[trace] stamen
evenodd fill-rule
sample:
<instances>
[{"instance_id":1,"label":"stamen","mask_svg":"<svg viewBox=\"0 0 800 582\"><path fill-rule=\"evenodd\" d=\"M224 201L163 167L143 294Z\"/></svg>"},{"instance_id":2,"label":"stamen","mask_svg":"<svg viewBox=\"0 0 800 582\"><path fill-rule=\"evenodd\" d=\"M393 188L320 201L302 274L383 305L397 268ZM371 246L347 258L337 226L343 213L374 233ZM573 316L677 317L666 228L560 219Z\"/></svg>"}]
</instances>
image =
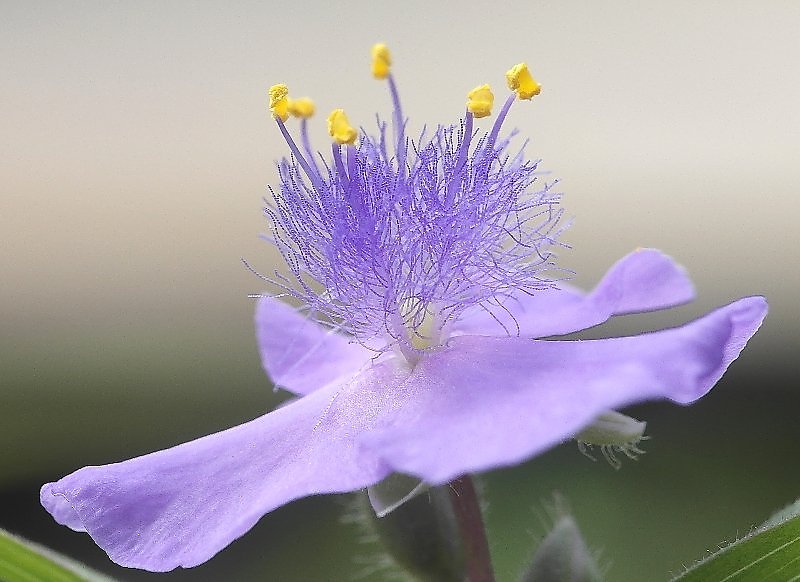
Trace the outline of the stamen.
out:
<instances>
[{"instance_id":1,"label":"stamen","mask_svg":"<svg viewBox=\"0 0 800 582\"><path fill-rule=\"evenodd\" d=\"M396 139L396 152L399 177L404 176L407 150L404 131L405 127L405 120L403 116L399 95L393 78L391 74L388 75L388 82L392 98L394 108L393 115L393 122Z\"/></svg>"},{"instance_id":2,"label":"stamen","mask_svg":"<svg viewBox=\"0 0 800 582\"><path fill-rule=\"evenodd\" d=\"M300 124L301 139L305 153L308 157L309 164L318 176L319 174L319 170L313 149L311 148L310 141L308 134L308 123L306 118L302 118Z\"/></svg>"},{"instance_id":3,"label":"stamen","mask_svg":"<svg viewBox=\"0 0 800 582\"><path fill-rule=\"evenodd\" d=\"M534 96L539 94L541 90L541 85L533 79L528 69L527 64L523 62L516 65L506 72L506 78L509 89L516 92L519 99L524 99L529 100Z\"/></svg>"},{"instance_id":4,"label":"stamen","mask_svg":"<svg viewBox=\"0 0 800 582\"><path fill-rule=\"evenodd\" d=\"M490 115L494 100L494 96L489 85L485 84L474 88L468 93L467 110L473 114L477 118L482 118Z\"/></svg>"},{"instance_id":5,"label":"stamen","mask_svg":"<svg viewBox=\"0 0 800 582\"><path fill-rule=\"evenodd\" d=\"M388 76L391 63L391 56L388 47L382 43L378 43L373 46L371 51L372 55L372 70L373 76L377 79L384 79Z\"/></svg>"},{"instance_id":6,"label":"stamen","mask_svg":"<svg viewBox=\"0 0 800 582\"><path fill-rule=\"evenodd\" d=\"M277 84L270 87L269 92L270 101L269 108L274 117L284 122L288 119L288 87L284 84Z\"/></svg>"},{"instance_id":7,"label":"stamen","mask_svg":"<svg viewBox=\"0 0 800 582\"><path fill-rule=\"evenodd\" d=\"M287 99L287 107L288 113L297 118L306 119L311 117L315 112L315 106L313 101L310 98L304 97L303 98L293 99Z\"/></svg>"},{"instance_id":8,"label":"stamen","mask_svg":"<svg viewBox=\"0 0 800 582\"><path fill-rule=\"evenodd\" d=\"M344 165L341 155L341 145L335 142L331 144L332 148L332 155L337 174L339 175L343 185L346 188L349 184L349 177Z\"/></svg>"},{"instance_id":9,"label":"stamen","mask_svg":"<svg viewBox=\"0 0 800 582\"><path fill-rule=\"evenodd\" d=\"M514 100L515 96L521 99L530 99L541 92L541 85L534 80L527 67L526 63L519 63L506 72L506 78L508 86L515 93L508 97L497 117L486 143L486 153L489 154L493 149L501 127Z\"/></svg>"},{"instance_id":10,"label":"stamen","mask_svg":"<svg viewBox=\"0 0 800 582\"><path fill-rule=\"evenodd\" d=\"M500 111L494 123L491 131L486 142L484 150L488 156L490 155L493 149L501 127L514 101L515 94L513 94L508 97Z\"/></svg>"},{"instance_id":11,"label":"stamen","mask_svg":"<svg viewBox=\"0 0 800 582\"><path fill-rule=\"evenodd\" d=\"M471 112L467 111L465 115L465 122L463 130L464 134L459 148L457 157L452 174L451 178L447 186L447 203L452 203L452 198L461 183L461 172L465 165L469 151L473 129L473 120L474 116Z\"/></svg>"},{"instance_id":12,"label":"stamen","mask_svg":"<svg viewBox=\"0 0 800 582\"><path fill-rule=\"evenodd\" d=\"M372 48L372 70L373 76L377 79L387 79L389 86L394 109L393 114L393 126L396 142L396 158L399 177L403 177L405 173L406 156L407 152L406 142L404 133L405 125L405 120L403 116L398 92L393 78L390 73L391 57L388 47L382 43L377 43Z\"/></svg>"},{"instance_id":13,"label":"stamen","mask_svg":"<svg viewBox=\"0 0 800 582\"><path fill-rule=\"evenodd\" d=\"M354 144L358 134L356 129L351 126L343 109L335 109L329 116L327 120L328 124L328 130L330 135L338 145L345 144L350 145Z\"/></svg>"},{"instance_id":14,"label":"stamen","mask_svg":"<svg viewBox=\"0 0 800 582\"><path fill-rule=\"evenodd\" d=\"M473 120L474 116L471 112L467 111L465 118L464 135L459 149L457 161L455 167L455 173L459 172L464 165L469 151L473 129Z\"/></svg>"},{"instance_id":15,"label":"stamen","mask_svg":"<svg viewBox=\"0 0 800 582\"><path fill-rule=\"evenodd\" d=\"M311 147L308 133L307 120L315 114L315 104L310 98L304 97L296 99L287 99L287 109L289 114L301 120L300 123L301 141L310 166L315 173L319 176L319 169L316 162L314 152Z\"/></svg>"},{"instance_id":16,"label":"stamen","mask_svg":"<svg viewBox=\"0 0 800 582\"><path fill-rule=\"evenodd\" d=\"M351 181L356 177L357 169L356 148L351 146L346 148L346 152L347 172L348 180Z\"/></svg>"},{"instance_id":17,"label":"stamen","mask_svg":"<svg viewBox=\"0 0 800 582\"><path fill-rule=\"evenodd\" d=\"M284 138L297 161L311 181L317 191L322 193L323 189L321 181L317 172L312 169L305 158L300 151L285 126L284 121L276 113L275 118L276 122Z\"/></svg>"}]
</instances>

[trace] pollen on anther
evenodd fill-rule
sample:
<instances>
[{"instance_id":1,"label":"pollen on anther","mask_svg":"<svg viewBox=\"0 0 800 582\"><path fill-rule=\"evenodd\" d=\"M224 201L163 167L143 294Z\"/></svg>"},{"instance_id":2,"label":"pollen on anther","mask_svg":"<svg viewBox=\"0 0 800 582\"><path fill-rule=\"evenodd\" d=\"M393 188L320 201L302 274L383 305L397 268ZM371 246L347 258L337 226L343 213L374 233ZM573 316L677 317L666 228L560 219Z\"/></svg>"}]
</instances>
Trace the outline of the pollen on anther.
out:
<instances>
[{"instance_id":1,"label":"pollen on anther","mask_svg":"<svg viewBox=\"0 0 800 582\"><path fill-rule=\"evenodd\" d=\"M270 101L269 106L270 112L277 118L285 122L288 118L288 87L284 84L277 84L270 87L269 92Z\"/></svg>"},{"instance_id":2,"label":"pollen on anther","mask_svg":"<svg viewBox=\"0 0 800 582\"><path fill-rule=\"evenodd\" d=\"M336 143L351 145L355 142L357 135L357 130L350 125L347 117L343 109L335 109L329 116L327 120L329 133Z\"/></svg>"},{"instance_id":3,"label":"pollen on anther","mask_svg":"<svg viewBox=\"0 0 800 582\"><path fill-rule=\"evenodd\" d=\"M372 74L377 79L385 79L389 73L391 62L391 56L388 48L385 44L379 43L372 46Z\"/></svg>"},{"instance_id":4,"label":"pollen on anther","mask_svg":"<svg viewBox=\"0 0 800 582\"><path fill-rule=\"evenodd\" d=\"M303 119L310 118L315 112L315 104L310 98L304 97L302 98L292 99L288 99L287 107L288 113L295 117Z\"/></svg>"},{"instance_id":5,"label":"pollen on anther","mask_svg":"<svg viewBox=\"0 0 800 582\"><path fill-rule=\"evenodd\" d=\"M523 62L516 65L506 72L506 78L508 87L517 93L519 99L524 99L529 100L534 96L539 94L541 90L541 85L534 80L529 71L526 63Z\"/></svg>"},{"instance_id":6,"label":"pollen on anther","mask_svg":"<svg viewBox=\"0 0 800 582\"><path fill-rule=\"evenodd\" d=\"M490 116L494 100L494 96L489 85L485 84L475 88L468 93L467 110L473 114L477 118Z\"/></svg>"}]
</instances>

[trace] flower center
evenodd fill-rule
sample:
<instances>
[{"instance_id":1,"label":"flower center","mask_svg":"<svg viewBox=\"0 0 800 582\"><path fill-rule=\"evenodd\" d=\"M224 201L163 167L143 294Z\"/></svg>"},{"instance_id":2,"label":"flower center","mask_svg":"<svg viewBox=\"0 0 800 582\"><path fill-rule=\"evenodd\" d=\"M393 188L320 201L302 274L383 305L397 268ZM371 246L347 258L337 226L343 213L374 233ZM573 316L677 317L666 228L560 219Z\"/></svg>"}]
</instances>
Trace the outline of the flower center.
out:
<instances>
[{"instance_id":1,"label":"flower center","mask_svg":"<svg viewBox=\"0 0 800 582\"><path fill-rule=\"evenodd\" d=\"M429 304L424 304L416 299L407 299L402 304L395 326L395 335L392 339L398 350L412 367L416 365L425 351L441 346L447 339L445 328L437 309Z\"/></svg>"},{"instance_id":2,"label":"flower center","mask_svg":"<svg viewBox=\"0 0 800 582\"><path fill-rule=\"evenodd\" d=\"M436 316L428 308L424 312L422 320L418 326L406 329L412 348L422 351L429 348L438 346L440 343L440 330L437 325Z\"/></svg>"}]
</instances>

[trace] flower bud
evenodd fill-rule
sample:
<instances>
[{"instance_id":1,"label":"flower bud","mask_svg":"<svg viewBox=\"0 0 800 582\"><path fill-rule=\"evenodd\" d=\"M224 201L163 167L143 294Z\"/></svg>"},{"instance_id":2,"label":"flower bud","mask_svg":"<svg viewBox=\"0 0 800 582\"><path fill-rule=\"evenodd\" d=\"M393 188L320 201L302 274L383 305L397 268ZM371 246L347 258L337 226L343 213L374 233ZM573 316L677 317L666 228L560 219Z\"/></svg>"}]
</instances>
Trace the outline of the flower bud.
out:
<instances>
[{"instance_id":1,"label":"flower bud","mask_svg":"<svg viewBox=\"0 0 800 582\"><path fill-rule=\"evenodd\" d=\"M530 567L521 578L522 582L593 582L601 580L601 572L583 539L576 523L571 516L567 515L559 518L554 527L544 539L537 549Z\"/></svg>"}]
</instances>

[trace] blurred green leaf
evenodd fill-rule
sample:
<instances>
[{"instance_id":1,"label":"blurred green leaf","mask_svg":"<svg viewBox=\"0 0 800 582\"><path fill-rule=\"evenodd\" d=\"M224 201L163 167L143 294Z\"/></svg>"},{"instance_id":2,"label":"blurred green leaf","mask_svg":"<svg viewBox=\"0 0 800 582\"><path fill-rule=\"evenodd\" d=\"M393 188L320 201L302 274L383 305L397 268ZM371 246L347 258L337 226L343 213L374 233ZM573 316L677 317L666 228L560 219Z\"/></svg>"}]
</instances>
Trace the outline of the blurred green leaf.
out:
<instances>
[{"instance_id":1,"label":"blurred green leaf","mask_svg":"<svg viewBox=\"0 0 800 582\"><path fill-rule=\"evenodd\" d=\"M674 582L737 582L774 580L779 581L800 579L800 517L795 513L795 517L783 521L771 520L753 533L701 561L683 574L674 579Z\"/></svg>"},{"instance_id":2,"label":"blurred green leaf","mask_svg":"<svg viewBox=\"0 0 800 582\"><path fill-rule=\"evenodd\" d=\"M112 579L89 569L81 564L39 545L20 538L0 529L0 580L7 582L108 582Z\"/></svg>"}]
</instances>

